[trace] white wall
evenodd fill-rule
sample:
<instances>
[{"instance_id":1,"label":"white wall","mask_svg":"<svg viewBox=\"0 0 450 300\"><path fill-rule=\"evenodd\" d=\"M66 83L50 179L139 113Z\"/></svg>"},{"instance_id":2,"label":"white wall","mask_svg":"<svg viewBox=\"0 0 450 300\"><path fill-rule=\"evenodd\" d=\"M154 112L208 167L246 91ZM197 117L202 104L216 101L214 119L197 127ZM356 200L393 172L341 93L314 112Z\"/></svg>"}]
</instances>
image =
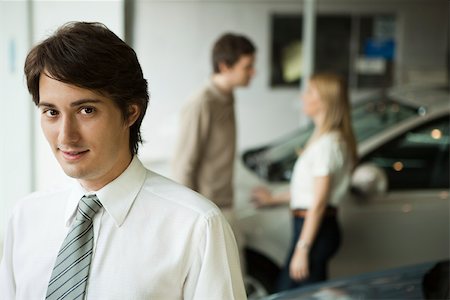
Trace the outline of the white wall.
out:
<instances>
[{"instance_id":1,"label":"white wall","mask_svg":"<svg viewBox=\"0 0 450 300\"><path fill-rule=\"evenodd\" d=\"M32 189L32 153L33 145L31 144L32 122L31 118L32 106L27 94L23 78L23 63L28 47L27 22L27 6L25 1L0 1L0 105L2 109L0 120L0 244L1 247L4 229L15 200L29 193ZM0 257L2 252L0 247Z\"/></svg>"},{"instance_id":2,"label":"white wall","mask_svg":"<svg viewBox=\"0 0 450 300\"><path fill-rule=\"evenodd\" d=\"M141 150L140 155L150 166L160 160L166 160L172 156L178 129L178 117L180 109L191 93L198 89L211 73L210 60L210 49L215 39L225 31L234 31L248 35L255 43L258 49L256 66L257 74L249 88L238 91L236 105L238 125L238 146L240 150L267 142L290 131L305 121L299 110L298 90L282 88L272 89L269 86L270 32L270 17L272 13L301 13L303 0L281 1L260 1L256 0L238 1L156 1L142 0L136 2L135 39L135 48L150 85L151 98L150 107L143 125L143 137L147 142ZM398 83L404 83L410 80L422 80L432 74L445 74L446 27L448 23L448 2L444 0L402 0L382 1L360 0L319 0L317 6L318 12L371 14L376 13L394 13L397 17L397 59L396 78ZM413 78L410 74L419 69L425 75L421 78Z\"/></svg>"}]
</instances>

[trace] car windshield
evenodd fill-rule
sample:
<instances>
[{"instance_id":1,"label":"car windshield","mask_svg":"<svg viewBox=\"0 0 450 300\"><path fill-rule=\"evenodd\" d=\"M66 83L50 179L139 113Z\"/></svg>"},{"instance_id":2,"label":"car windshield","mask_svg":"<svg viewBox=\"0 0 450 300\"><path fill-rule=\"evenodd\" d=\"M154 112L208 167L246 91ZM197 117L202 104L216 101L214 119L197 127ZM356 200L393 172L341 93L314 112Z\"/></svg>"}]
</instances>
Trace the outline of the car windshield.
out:
<instances>
[{"instance_id":1,"label":"car windshield","mask_svg":"<svg viewBox=\"0 0 450 300\"><path fill-rule=\"evenodd\" d=\"M409 118L414 115L417 115L417 109L400 103L393 100L388 100L384 101L370 101L353 106L352 117L353 127L356 138L359 143L379 133L380 133L404 120Z\"/></svg>"},{"instance_id":2,"label":"car windshield","mask_svg":"<svg viewBox=\"0 0 450 300\"><path fill-rule=\"evenodd\" d=\"M243 159L246 166L257 173L257 175L269 181L286 181L290 180L293 167L299 152L306 143L313 130L312 126L299 129L268 146L248 151L243 155ZM353 126L356 138L359 143L394 126L400 122L417 114L417 109L413 107L405 105L386 97L384 101L376 100L369 100L354 105L352 109L352 118Z\"/></svg>"}]
</instances>

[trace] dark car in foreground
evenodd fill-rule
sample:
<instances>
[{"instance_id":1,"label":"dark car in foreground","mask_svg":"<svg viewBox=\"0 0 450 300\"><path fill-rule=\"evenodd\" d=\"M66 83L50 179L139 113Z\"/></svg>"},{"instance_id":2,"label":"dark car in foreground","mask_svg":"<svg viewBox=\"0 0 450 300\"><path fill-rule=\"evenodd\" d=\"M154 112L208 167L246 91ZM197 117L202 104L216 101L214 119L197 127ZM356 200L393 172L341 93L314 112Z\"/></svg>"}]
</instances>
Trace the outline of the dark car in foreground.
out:
<instances>
[{"instance_id":1,"label":"dark car in foreground","mask_svg":"<svg viewBox=\"0 0 450 300\"><path fill-rule=\"evenodd\" d=\"M331 280L326 282L284 292L261 298L265 300L290 300L299 299L306 300L329 299L345 300L384 299L448 299L449 294L448 289L449 285L448 268L449 261L444 261L440 262L430 262L403 267L377 272L367 273L356 276L341 279Z\"/></svg>"}]
</instances>

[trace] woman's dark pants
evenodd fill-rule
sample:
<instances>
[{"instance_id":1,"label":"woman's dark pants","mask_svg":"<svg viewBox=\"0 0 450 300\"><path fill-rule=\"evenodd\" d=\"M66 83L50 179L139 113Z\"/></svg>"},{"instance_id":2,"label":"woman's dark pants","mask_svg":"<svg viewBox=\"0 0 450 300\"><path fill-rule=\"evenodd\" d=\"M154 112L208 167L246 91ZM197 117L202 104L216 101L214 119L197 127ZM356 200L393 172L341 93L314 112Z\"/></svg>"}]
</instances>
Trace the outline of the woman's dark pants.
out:
<instances>
[{"instance_id":1,"label":"woman's dark pants","mask_svg":"<svg viewBox=\"0 0 450 300\"><path fill-rule=\"evenodd\" d=\"M277 290L280 291L301 287L310 284L326 280L328 277L328 264L331 258L337 251L341 242L341 232L337 220L337 216L325 216L322 221L314 242L309 253L309 277L299 282L294 281L290 278L289 271L289 265L301 232L303 225L305 219L300 217L294 217L293 228L294 226L294 234L289 253L286 263L280 274L277 286Z\"/></svg>"}]
</instances>

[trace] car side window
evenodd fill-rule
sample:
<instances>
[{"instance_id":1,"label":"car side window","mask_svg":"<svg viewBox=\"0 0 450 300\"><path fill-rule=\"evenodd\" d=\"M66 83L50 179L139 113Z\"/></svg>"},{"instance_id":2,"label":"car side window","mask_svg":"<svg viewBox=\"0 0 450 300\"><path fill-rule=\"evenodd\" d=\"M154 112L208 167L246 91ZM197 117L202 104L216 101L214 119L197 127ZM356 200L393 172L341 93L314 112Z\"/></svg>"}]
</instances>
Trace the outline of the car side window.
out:
<instances>
[{"instance_id":1,"label":"car side window","mask_svg":"<svg viewBox=\"0 0 450 300\"><path fill-rule=\"evenodd\" d=\"M404 134L398 138L382 146L361 160L365 162L372 162L384 170L388 178L389 190L418 189L449 188L449 136L450 118L448 115L429 122Z\"/></svg>"}]
</instances>

